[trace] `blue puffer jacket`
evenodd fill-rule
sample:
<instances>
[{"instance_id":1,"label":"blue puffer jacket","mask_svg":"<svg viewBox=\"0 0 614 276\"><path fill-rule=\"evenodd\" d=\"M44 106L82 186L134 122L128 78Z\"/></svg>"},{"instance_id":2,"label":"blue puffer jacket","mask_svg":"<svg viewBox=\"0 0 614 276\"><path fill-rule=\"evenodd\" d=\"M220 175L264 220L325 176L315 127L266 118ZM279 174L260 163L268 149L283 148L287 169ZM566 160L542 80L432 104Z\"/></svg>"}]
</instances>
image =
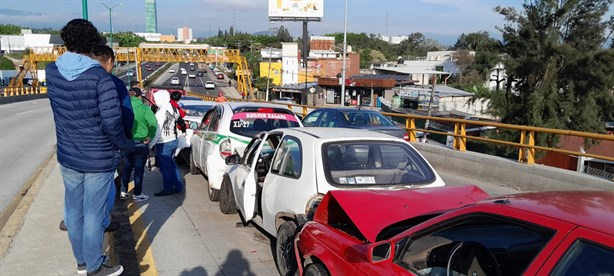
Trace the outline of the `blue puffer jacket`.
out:
<instances>
[{"instance_id":1,"label":"blue puffer jacket","mask_svg":"<svg viewBox=\"0 0 614 276\"><path fill-rule=\"evenodd\" d=\"M57 144L57 155L58 161L61 165L80 172L89 173L114 171L118 166L121 156L119 150L130 151L134 148L134 143L126 138L123 130L122 119L122 113L115 85L109 74L93 60L88 57L73 53L67 52L55 62L48 65L46 69L46 76L48 87L48 95L50 100L56 126Z\"/></svg>"}]
</instances>

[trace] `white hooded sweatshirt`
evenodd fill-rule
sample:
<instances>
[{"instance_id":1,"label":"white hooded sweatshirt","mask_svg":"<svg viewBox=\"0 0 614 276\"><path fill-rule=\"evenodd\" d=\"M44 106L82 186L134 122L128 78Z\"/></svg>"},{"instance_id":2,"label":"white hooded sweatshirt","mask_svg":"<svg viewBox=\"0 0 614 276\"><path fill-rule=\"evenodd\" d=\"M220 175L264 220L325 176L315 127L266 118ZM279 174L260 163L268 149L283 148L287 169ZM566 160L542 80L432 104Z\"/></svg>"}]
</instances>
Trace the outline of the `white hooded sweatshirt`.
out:
<instances>
[{"instance_id":1,"label":"white hooded sweatshirt","mask_svg":"<svg viewBox=\"0 0 614 276\"><path fill-rule=\"evenodd\" d=\"M156 136L154 140L156 144L160 144L170 142L176 139L176 120L178 120L180 115L172 106L170 102L170 93L166 90L159 90L153 94L156 105L158 106L158 110L155 114L158 123L158 127L157 131Z\"/></svg>"}]
</instances>

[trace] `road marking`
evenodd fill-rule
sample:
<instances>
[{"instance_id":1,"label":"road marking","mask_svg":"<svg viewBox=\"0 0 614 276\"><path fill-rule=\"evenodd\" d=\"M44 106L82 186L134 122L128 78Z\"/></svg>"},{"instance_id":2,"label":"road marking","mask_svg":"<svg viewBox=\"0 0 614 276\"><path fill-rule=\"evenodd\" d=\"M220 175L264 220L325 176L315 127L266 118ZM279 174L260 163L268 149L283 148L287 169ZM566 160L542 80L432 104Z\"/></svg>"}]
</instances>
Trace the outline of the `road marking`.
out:
<instances>
[{"instance_id":1,"label":"road marking","mask_svg":"<svg viewBox=\"0 0 614 276\"><path fill-rule=\"evenodd\" d=\"M27 111L26 111L14 114L16 115L16 116L32 112L35 110L29 110Z\"/></svg>"},{"instance_id":2,"label":"road marking","mask_svg":"<svg viewBox=\"0 0 614 276\"><path fill-rule=\"evenodd\" d=\"M151 242L147 235L147 230L142 217L143 215L139 209L139 205L134 202L130 202L128 205L129 216L132 229L133 237L135 241L135 249L139 266L140 276L158 276L158 274L152 252Z\"/></svg>"}]
</instances>

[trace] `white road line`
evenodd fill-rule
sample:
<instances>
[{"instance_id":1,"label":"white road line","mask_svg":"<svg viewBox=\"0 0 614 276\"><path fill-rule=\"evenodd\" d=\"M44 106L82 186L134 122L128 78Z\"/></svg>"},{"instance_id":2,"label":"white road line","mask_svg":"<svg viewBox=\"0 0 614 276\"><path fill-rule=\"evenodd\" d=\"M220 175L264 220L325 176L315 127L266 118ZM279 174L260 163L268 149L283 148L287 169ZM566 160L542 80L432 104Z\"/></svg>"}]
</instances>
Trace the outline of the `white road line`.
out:
<instances>
[{"instance_id":1,"label":"white road line","mask_svg":"<svg viewBox=\"0 0 614 276\"><path fill-rule=\"evenodd\" d=\"M27 111L26 111L14 114L16 115L16 116L32 112L35 110L29 110Z\"/></svg>"}]
</instances>

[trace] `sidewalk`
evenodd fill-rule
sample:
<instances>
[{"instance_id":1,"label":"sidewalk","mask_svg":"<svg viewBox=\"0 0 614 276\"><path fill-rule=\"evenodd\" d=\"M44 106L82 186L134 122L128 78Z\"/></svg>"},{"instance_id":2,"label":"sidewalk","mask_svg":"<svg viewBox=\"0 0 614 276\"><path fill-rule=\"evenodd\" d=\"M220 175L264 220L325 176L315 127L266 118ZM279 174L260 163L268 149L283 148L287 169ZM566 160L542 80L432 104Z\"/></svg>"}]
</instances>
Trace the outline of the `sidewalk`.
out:
<instances>
[{"instance_id":1,"label":"sidewalk","mask_svg":"<svg viewBox=\"0 0 614 276\"><path fill-rule=\"evenodd\" d=\"M144 180L144 193L151 196L149 201L135 203L130 200L120 202L114 211L115 217L129 217L130 227L127 235L122 232L128 220L121 221L122 229L111 242L116 244L112 249L117 255L115 263L135 263L134 267L125 267L126 275L147 275L278 275L270 246L270 240L253 227L243 227L239 216L220 214L218 203L209 201L206 188L207 183L203 175L190 175L183 164L180 168L187 184L185 193L166 197L153 197L154 193L162 188L161 173L157 170L150 172L146 170ZM58 226L63 214L63 185L59 166L54 156L44 168L38 180L33 184L24 200L12 218L13 228L17 231L15 236L7 235L10 221L2 232L2 245L11 244L5 252L0 246L0 275L76 275L76 266L66 232L59 230ZM22 205L26 205L30 199L31 205L27 212ZM133 252L123 252L127 248ZM108 240L113 235L107 235Z\"/></svg>"}]
</instances>

